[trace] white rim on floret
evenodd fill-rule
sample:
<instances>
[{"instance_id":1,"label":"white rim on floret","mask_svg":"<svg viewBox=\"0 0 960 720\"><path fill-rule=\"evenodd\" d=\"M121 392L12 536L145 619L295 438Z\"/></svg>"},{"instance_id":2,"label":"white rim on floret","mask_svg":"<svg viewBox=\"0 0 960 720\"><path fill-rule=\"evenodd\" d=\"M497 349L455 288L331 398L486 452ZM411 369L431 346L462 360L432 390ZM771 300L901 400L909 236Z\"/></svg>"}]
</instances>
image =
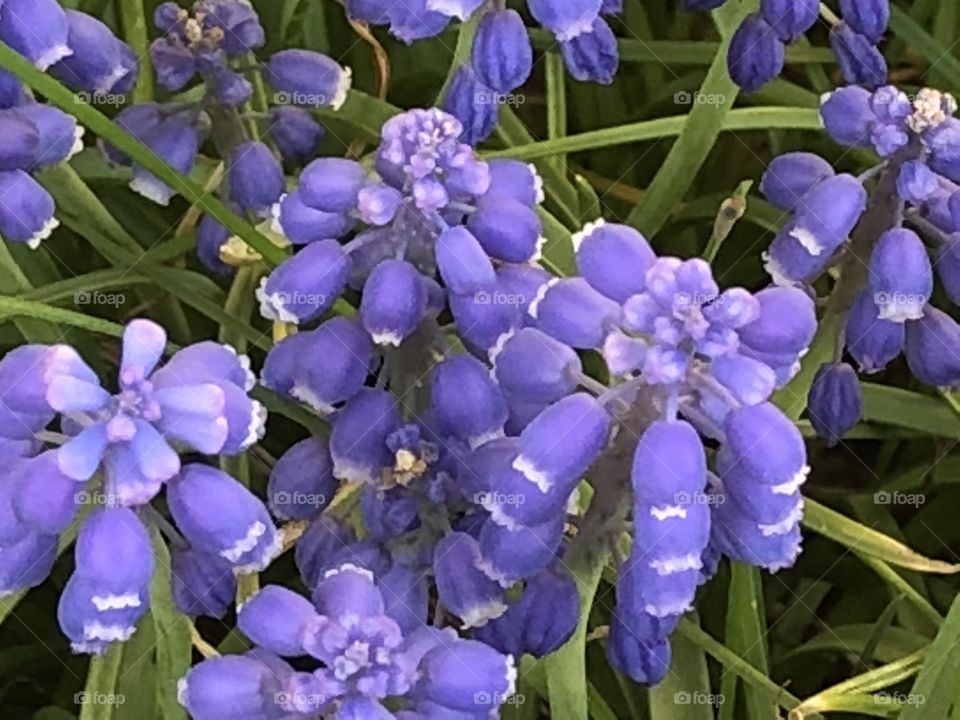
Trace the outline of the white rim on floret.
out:
<instances>
[{"instance_id":1,"label":"white rim on floret","mask_svg":"<svg viewBox=\"0 0 960 720\"><path fill-rule=\"evenodd\" d=\"M29 239L26 243L29 249L33 250L37 249L44 240L48 239L54 230L60 225L60 221L54 217L50 217L43 225L40 230Z\"/></svg>"},{"instance_id":2,"label":"white rim on floret","mask_svg":"<svg viewBox=\"0 0 960 720\"><path fill-rule=\"evenodd\" d=\"M475 450L480 447L493 440L503 438L505 435L504 427L502 425L499 427L479 434L468 439L468 444L471 450Z\"/></svg>"},{"instance_id":3,"label":"white rim on floret","mask_svg":"<svg viewBox=\"0 0 960 720\"><path fill-rule=\"evenodd\" d=\"M236 563L246 554L253 550L257 545L267 530L266 525L260 521L256 521L248 527L245 535L234 543L231 547L221 550L219 554L231 563Z\"/></svg>"},{"instance_id":4,"label":"white rim on floret","mask_svg":"<svg viewBox=\"0 0 960 720\"><path fill-rule=\"evenodd\" d=\"M490 601L472 606L468 608L459 616L463 623L463 629L468 629L478 627L482 627L490 621L501 617L508 609L507 605L500 599L490 600Z\"/></svg>"},{"instance_id":5,"label":"white rim on floret","mask_svg":"<svg viewBox=\"0 0 960 720\"><path fill-rule=\"evenodd\" d=\"M371 332L371 338L376 345L399 347L400 346L404 338L401 334L391 330L387 330L380 332Z\"/></svg>"},{"instance_id":6,"label":"white rim on floret","mask_svg":"<svg viewBox=\"0 0 960 720\"><path fill-rule=\"evenodd\" d=\"M825 248L815 234L801 225L799 225L788 232L789 236L798 241L803 248L810 254L815 257L821 256Z\"/></svg>"},{"instance_id":7,"label":"white rim on floret","mask_svg":"<svg viewBox=\"0 0 960 720\"><path fill-rule=\"evenodd\" d=\"M659 618L683 614L690 610L692 606L691 600L681 600L671 603L662 605L646 604L644 608L645 612L655 617Z\"/></svg>"},{"instance_id":8,"label":"white rim on floret","mask_svg":"<svg viewBox=\"0 0 960 720\"><path fill-rule=\"evenodd\" d=\"M604 219L599 219L585 225L582 230L574 234L571 239L574 251L577 252L584 241L590 237L593 233L607 224Z\"/></svg>"},{"instance_id":9,"label":"white rim on floret","mask_svg":"<svg viewBox=\"0 0 960 720\"><path fill-rule=\"evenodd\" d=\"M805 482L811 470L810 466L805 465L786 482L771 486L772 493L780 495L789 495L798 490Z\"/></svg>"},{"instance_id":10,"label":"white rim on floret","mask_svg":"<svg viewBox=\"0 0 960 720\"><path fill-rule=\"evenodd\" d=\"M802 518L804 503L801 497L796 505L784 519L779 522L772 524L758 524L758 528L765 537L773 537L783 535L789 533Z\"/></svg>"},{"instance_id":11,"label":"white rim on floret","mask_svg":"<svg viewBox=\"0 0 960 720\"><path fill-rule=\"evenodd\" d=\"M664 576L694 570L700 570L703 566L701 556L695 553L691 553L686 555L673 557L660 560L653 560L649 562L649 566L656 571L659 575Z\"/></svg>"},{"instance_id":12,"label":"white rim on floret","mask_svg":"<svg viewBox=\"0 0 960 720\"><path fill-rule=\"evenodd\" d=\"M544 182L535 165L531 163L527 165L531 172L536 201L537 206L538 205L542 204L545 200Z\"/></svg>"},{"instance_id":13,"label":"white rim on floret","mask_svg":"<svg viewBox=\"0 0 960 720\"><path fill-rule=\"evenodd\" d=\"M538 469L533 461L520 454L512 463L512 468L523 475L524 477L535 485L544 493L549 492L553 486L553 481L546 473Z\"/></svg>"},{"instance_id":14,"label":"white rim on floret","mask_svg":"<svg viewBox=\"0 0 960 720\"><path fill-rule=\"evenodd\" d=\"M427 0L426 5L427 9L444 15L448 17L454 17L462 21L468 20L473 12L463 12L461 3L454 0Z\"/></svg>"},{"instance_id":15,"label":"white rim on floret","mask_svg":"<svg viewBox=\"0 0 960 720\"><path fill-rule=\"evenodd\" d=\"M585 34L593 33L593 28L595 17L591 17L588 12L579 18L562 30L553 32L558 41L567 42Z\"/></svg>"},{"instance_id":16,"label":"white rim on floret","mask_svg":"<svg viewBox=\"0 0 960 720\"><path fill-rule=\"evenodd\" d=\"M262 317L277 322L287 323L296 325L299 324L299 318L286 308L285 302L283 297L284 293L279 292L269 293L266 289L268 278L263 277L256 291L255 295L260 304L260 312Z\"/></svg>"},{"instance_id":17,"label":"white rim on floret","mask_svg":"<svg viewBox=\"0 0 960 720\"><path fill-rule=\"evenodd\" d=\"M290 391L291 397L301 401L319 414L326 415L332 413L335 408L330 404L321 399L311 388L303 384L295 383Z\"/></svg>"},{"instance_id":18,"label":"white rim on floret","mask_svg":"<svg viewBox=\"0 0 960 720\"><path fill-rule=\"evenodd\" d=\"M83 137L84 137L86 129L82 126L78 124L75 128L74 133L74 142L71 148L63 162L68 161L84 149Z\"/></svg>"},{"instance_id":19,"label":"white rim on floret","mask_svg":"<svg viewBox=\"0 0 960 720\"><path fill-rule=\"evenodd\" d=\"M65 44L60 45L56 45L48 49L38 58L33 62L34 66L41 71L45 71L61 60L72 55L74 51Z\"/></svg>"},{"instance_id":20,"label":"white rim on floret","mask_svg":"<svg viewBox=\"0 0 960 720\"><path fill-rule=\"evenodd\" d=\"M151 176L139 176L133 178L129 184L130 189L157 204L163 206L168 206L172 198L176 194L167 185Z\"/></svg>"},{"instance_id":21,"label":"white rim on floret","mask_svg":"<svg viewBox=\"0 0 960 720\"><path fill-rule=\"evenodd\" d=\"M135 608L141 606L141 599L138 593L128 593L119 595L113 594L103 596L95 595L91 598L91 602L95 605L98 611L102 612L110 610L118 610L128 608Z\"/></svg>"},{"instance_id":22,"label":"white rim on floret","mask_svg":"<svg viewBox=\"0 0 960 720\"><path fill-rule=\"evenodd\" d=\"M109 93L116 83L126 76L130 70L120 65L116 65L111 70L96 86L94 92L100 94Z\"/></svg>"},{"instance_id":23,"label":"white rim on floret","mask_svg":"<svg viewBox=\"0 0 960 720\"><path fill-rule=\"evenodd\" d=\"M533 319L537 319L540 305L544 300L549 290L560 282L560 278L551 278L538 287L534 297L527 310L528 315Z\"/></svg>"},{"instance_id":24,"label":"white rim on floret","mask_svg":"<svg viewBox=\"0 0 960 720\"><path fill-rule=\"evenodd\" d=\"M377 475L374 468L370 466L364 466L349 460L340 459L334 461L333 473L336 478L348 482L371 483L377 481Z\"/></svg>"},{"instance_id":25,"label":"white rim on floret","mask_svg":"<svg viewBox=\"0 0 960 720\"><path fill-rule=\"evenodd\" d=\"M375 582L375 576L369 569L350 563L345 563L337 567L328 570L324 573L323 580L340 574L349 572L363 576L371 582Z\"/></svg>"},{"instance_id":26,"label":"white rim on floret","mask_svg":"<svg viewBox=\"0 0 960 720\"><path fill-rule=\"evenodd\" d=\"M331 108L335 111L340 110L347 98L352 85L352 69L348 67L343 67L331 105Z\"/></svg>"},{"instance_id":27,"label":"white rim on floret","mask_svg":"<svg viewBox=\"0 0 960 720\"><path fill-rule=\"evenodd\" d=\"M239 574L245 574L263 571L279 556L283 549L284 535L278 531L274 531L270 542L262 549L259 559L249 563L236 566L235 569Z\"/></svg>"},{"instance_id":28,"label":"white rim on floret","mask_svg":"<svg viewBox=\"0 0 960 720\"><path fill-rule=\"evenodd\" d=\"M660 522L673 518L686 519L687 515L687 509L682 505L667 505L663 506L650 506L650 516Z\"/></svg>"},{"instance_id":29,"label":"white rim on floret","mask_svg":"<svg viewBox=\"0 0 960 720\"><path fill-rule=\"evenodd\" d=\"M501 334L495 342L488 352L488 358L492 366L491 372L491 376L495 378L496 362L497 358L503 350L506 344L516 333L516 329L512 328L511 329Z\"/></svg>"},{"instance_id":30,"label":"white rim on floret","mask_svg":"<svg viewBox=\"0 0 960 720\"><path fill-rule=\"evenodd\" d=\"M240 449L245 450L264 437L266 429L266 422L268 414L266 408L259 402L253 399L252 404L250 417L244 439L241 443Z\"/></svg>"}]
</instances>

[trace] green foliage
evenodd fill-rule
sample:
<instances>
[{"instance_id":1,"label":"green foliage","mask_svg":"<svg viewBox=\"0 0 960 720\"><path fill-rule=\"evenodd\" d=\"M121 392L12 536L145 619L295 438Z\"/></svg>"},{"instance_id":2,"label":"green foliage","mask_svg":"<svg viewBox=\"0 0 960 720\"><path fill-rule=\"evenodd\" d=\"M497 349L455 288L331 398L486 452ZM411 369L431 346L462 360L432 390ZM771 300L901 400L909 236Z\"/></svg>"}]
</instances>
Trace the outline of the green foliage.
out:
<instances>
[{"instance_id":1,"label":"green foliage","mask_svg":"<svg viewBox=\"0 0 960 720\"><path fill-rule=\"evenodd\" d=\"M576 557L572 570L579 583L584 613L573 641L542 663L522 663L520 690L527 702L504 713L511 718L682 720L763 720L790 710L792 720L843 711L857 717L960 719L960 600L960 527L955 518L960 496L960 414L956 399L915 385L898 364L865 387L865 422L836 450L811 439L805 551L796 567L772 576L741 566L726 567L698 598L698 616L685 618L673 640L675 664L666 681L653 691L638 687L609 668L600 645L611 615L613 560L606 554ZM534 161L545 181L545 266L559 275L574 271L571 235L599 215L643 228L658 249L689 258L708 251L723 285L759 286L765 281L759 256L784 218L744 184L744 215L718 242L709 244L719 206L745 181L756 181L773 155L798 148L819 152L845 171L859 172L871 157L832 146L818 131L817 97L838 77L821 27L813 31L814 44L790 47L784 77L753 96L741 97L725 72L725 50L733 27L758 4L750 0L732 0L713 16L679 13L676 1L630 0L618 29L622 70L609 88L579 83L564 74L552 37L533 31L539 61L522 106L503 110L499 128L482 153ZM270 329L225 283L204 273L195 259L192 208L211 214L263 256L267 267L282 261L286 252L204 189L216 163L209 159L190 177L182 177L113 123L105 110L76 102L71 92L0 43L0 66L17 75L40 96L78 117L92 134L117 146L182 194L170 208L157 208L128 192L126 171L109 168L91 148L64 167L46 169L38 177L55 197L62 226L45 246L33 252L0 244L0 351L28 342L67 340L81 347L99 371L113 372L116 356L103 340L117 337L125 320L145 313L162 319L175 343L220 336L247 347L258 365L271 345ZM5 717L41 720L184 719L175 682L200 655L191 651L191 623L172 608L168 554L155 535L157 570L151 586L152 608L132 642L92 661L72 656L54 622L56 601L70 568L75 527L64 536L56 572L44 587L0 599L0 695ZM254 0L267 26L270 48L301 46L328 52L355 68L356 85L341 111L317 111L330 131L322 152L333 155L375 144L383 122L402 108L433 104L448 79L454 58L464 56L473 27L467 25L408 48L375 31L390 60L391 79L382 96L377 82L375 49L347 23L341 4L330 0ZM960 90L959 13L955 2L896 2L886 55L909 93L926 82ZM142 54L154 32L149 22L156 0L78 0L62 4L96 14L115 28ZM812 374L834 348L840 324L828 318L795 381L777 396L780 404L794 419L802 419ZM327 431L321 419L264 390L257 392L287 438ZM210 642L239 648L239 637L217 622L201 627ZM262 462L245 462L250 486L262 490L267 472ZM90 306L77 299L84 293L112 294L116 304ZM156 94L145 63L137 98L144 101ZM289 562L271 570L284 582L295 576Z\"/></svg>"}]
</instances>

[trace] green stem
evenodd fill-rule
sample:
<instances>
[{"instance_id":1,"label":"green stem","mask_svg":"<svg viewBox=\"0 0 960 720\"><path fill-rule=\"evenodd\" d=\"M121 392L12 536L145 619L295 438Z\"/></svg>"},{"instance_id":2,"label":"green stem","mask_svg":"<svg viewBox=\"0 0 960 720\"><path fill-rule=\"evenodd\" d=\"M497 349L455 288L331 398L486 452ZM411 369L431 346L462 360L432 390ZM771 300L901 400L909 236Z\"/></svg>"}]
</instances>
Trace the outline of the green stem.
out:
<instances>
[{"instance_id":1,"label":"green stem","mask_svg":"<svg viewBox=\"0 0 960 720\"><path fill-rule=\"evenodd\" d=\"M32 290L32 285L11 254L5 242L0 239L0 279L5 279L3 286L14 292L23 292ZM60 331L56 328L45 327L28 318L18 317L15 321L15 325L26 340L34 342L55 342L62 336Z\"/></svg>"},{"instance_id":2,"label":"green stem","mask_svg":"<svg viewBox=\"0 0 960 720\"><path fill-rule=\"evenodd\" d=\"M123 0L118 5L125 40L133 49L139 59L139 66L137 82L132 93L134 103L143 103L153 100L155 91L153 71L148 50L149 43L148 30L143 0Z\"/></svg>"},{"instance_id":3,"label":"green stem","mask_svg":"<svg viewBox=\"0 0 960 720\"><path fill-rule=\"evenodd\" d=\"M545 59L547 108L547 122L548 138L552 140L559 139L567 136L568 130L566 83L566 73L563 59L557 54L548 54ZM565 155L559 155L556 162L559 171L565 171L566 159Z\"/></svg>"},{"instance_id":4,"label":"green stem","mask_svg":"<svg viewBox=\"0 0 960 720\"><path fill-rule=\"evenodd\" d=\"M737 675L747 683L766 692L775 703L780 707L788 710L797 707L800 703L800 699L775 683L765 674L747 662L740 656L712 637L685 617L678 626L678 631L723 665L728 671Z\"/></svg>"},{"instance_id":5,"label":"green stem","mask_svg":"<svg viewBox=\"0 0 960 720\"><path fill-rule=\"evenodd\" d=\"M90 105L75 102L74 93L51 77L34 67L30 62L4 43L0 42L0 66L14 75L29 87L45 97L49 103L75 116L79 122L132 158L138 164L193 203L200 206L234 234L238 236L262 255L271 266L281 263L287 255L248 223L229 210L226 206L191 179L177 172L139 140L124 131L107 117Z\"/></svg>"},{"instance_id":6,"label":"green stem","mask_svg":"<svg viewBox=\"0 0 960 720\"><path fill-rule=\"evenodd\" d=\"M678 136L683 132L688 120L689 115L679 115L623 125L611 128L585 132L563 138L519 145L493 152L483 153L484 157L506 157L529 160L569 153L580 152L638 142ZM818 131L822 130L818 109L768 106L731 110L727 115L721 129L726 132L756 130L787 129Z\"/></svg>"},{"instance_id":7,"label":"green stem","mask_svg":"<svg viewBox=\"0 0 960 720\"><path fill-rule=\"evenodd\" d=\"M903 595L911 602L932 622L935 627L940 627L943 623L943 617L929 601L924 597L898 573L882 560L862 552L854 551L857 556L869 567L873 570L898 593Z\"/></svg>"},{"instance_id":8,"label":"green stem","mask_svg":"<svg viewBox=\"0 0 960 720\"><path fill-rule=\"evenodd\" d=\"M715 221L712 234L703 254L703 259L712 264L723 243L732 231L737 222L742 218L746 210L747 196L753 184L752 180L742 182L733 195L724 201Z\"/></svg>"},{"instance_id":9,"label":"green stem","mask_svg":"<svg viewBox=\"0 0 960 720\"><path fill-rule=\"evenodd\" d=\"M829 688L809 698L790 713L791 720L798 720L816 713L849 709L851 698L859 698L853 702L864 700L878 708L883 708L873 697L865 694L889 687L911 677L919 672L928 648L923 648L896 661L856 676ZM887 716L890 712L878 712L877 716ZM864 707L858 707L859 711L864 712Z\"/></svg>"}]
</instances>

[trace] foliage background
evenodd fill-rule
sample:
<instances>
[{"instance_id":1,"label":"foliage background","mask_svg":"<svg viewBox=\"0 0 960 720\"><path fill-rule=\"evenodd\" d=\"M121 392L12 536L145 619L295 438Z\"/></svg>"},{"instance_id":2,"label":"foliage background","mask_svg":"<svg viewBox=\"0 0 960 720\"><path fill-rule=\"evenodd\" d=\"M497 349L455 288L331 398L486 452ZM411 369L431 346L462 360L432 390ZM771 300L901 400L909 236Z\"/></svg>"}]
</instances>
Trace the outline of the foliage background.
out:
<instances>
[{"instance_id":1,"label":"foliage background","mask_svg":"<svg viewBox=\"0 0 960 720\"><path fill-rule=\"evenodd\" d=\"M865 421L835 450L812 438L806 549L796 567L772 577L741 566L724 565L676 636L674 671L660 688L646 691L611 672L601 644L612 598L612 567L598 568L589 632L559 655L523 673L523 703L507 707L507 717L612 718L768 720L804 702L793 718L842 710L854 716L960 718L960 606L955 602L960 545L960 401L920 389L898 363L865 385ZM867 153L835 147L818 129L818 97L838 83L822 24L790 51L784 76L750 97L739 97L725 73L724 38L755 2L732 0L714 14L680 12L672 0L627 0L623 20L614 25L621 42L622 67L612 87L586 85L567 79L550 36L536 32L537 67L518 104L503 109L500 128L483 152L536 160L547 185L548 262L559 273L571 268L570 233L598 215L640 226L660 252L692 257L706 250L721 203L745 180L757 180L774 155L799 148L821 153L840 169L858 174L876 160ZM56 197L62 226L39 251L0 244L0 348L5 351L27 341L70 341L106 376L115 371L118 323L145 314L164 322L174 343L217 336L248 347L258 365L270 343L270 329L251 312L252 273L242 273L234 286L203 274L192 252L198 205L221 214L206 187L217 163L206 158L169 209L150 204L128 191L126 171L113 170L91 146L66 168L47 168L39 178ZM66 551L49 582L26 595L0 600L0 701L3 717L43 720L110 718L184 718L175 700L175 681L191 660L191 625L171 608L163 561L154 582L154 608L131 643L92 663L71 654L55 623L56 602L73 562ZM380 124L399 108L431 105L469 43L469 24L410 47L350 25L335 0L256 0L272 50L300 46L328 53L354 69L356 89L340 113L322 113L329 130L322 154L359 153L378 137ZM925 85L960 93L960 3L950 0L898 1L885 51L893 77L908 93ZM748 189L744 213L714 257L722 286L765 284L760 256L784 218ZM305 433L324 431L315 418L267 397L274 415L263 448L229 468L262 492L271 459ZM93 134L123 142L106 120L118 107L92 108L0 47L0 65L13 69L50 100L77 115ZM75 0L62 3L99 16L141 51L153 33L148 21L158 0ZM831 349L836 327L824 326L801 374L777 401L799 419L812 373ZM202 636L225 651L243 647L228 619L198 623ZM289 552L270 569L265 580L297 583ZM89 702L99 695L123 695L124 703ZM145 81L137 90L139 100L150 99L153 85ZM116 302L92 302L100 292ZM251 227L233 224L256 240Z\"/></svg>"}]
</instances>

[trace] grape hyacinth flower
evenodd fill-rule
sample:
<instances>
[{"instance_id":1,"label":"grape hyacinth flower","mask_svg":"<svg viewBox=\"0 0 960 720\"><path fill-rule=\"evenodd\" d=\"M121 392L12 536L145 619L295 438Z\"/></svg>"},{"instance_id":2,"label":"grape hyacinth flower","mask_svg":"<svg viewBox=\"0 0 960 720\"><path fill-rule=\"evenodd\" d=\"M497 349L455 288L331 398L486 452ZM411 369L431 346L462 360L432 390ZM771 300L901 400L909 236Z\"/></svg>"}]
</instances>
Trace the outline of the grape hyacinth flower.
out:
<instances>
[{"instance_id":1,"label":"grape hyacinth flower","mask_svg":"<svg viewBox=\"0 0 960 720\"><path fill-rule=\"evenodd\" d=\"M462 140L463 127L455 118L438 110L413 110L391 119L384 127L382 143L375 155L373 175L357 161L323 157L307 166L295 191L283 197L274 210L275 228L296 244L306 245L263 280L257 293L264 317L278 322L303 323L323 315L347 286L364 290L358 321L380 352L403 346L437 312L436 304L448 302L469 343L487 350L506 330L521 326L521 310L514 305L484 302L484 297L497 295L518 272L541 277L529 263L537 258L542 241L542 226L534 208L543 200L539 178L529 165L507 160L484 162ZM291 376L308 372L270 362L267 383L283 392L301 392ZM310 404L325 412L350 396L336 391L330 399ZM344 369L352 359L334 346L330 351L344 357ZM330 240L354 233L346 245ZM438 273L445 289L434 282ZM348 345L360 352L354 341Z\"/></svg>"},{"instance_id":2,"label":"grape hyacinth flower","mask_svg":"<svg viewBox=\"0 0 960 720\"><path fill-rule=\"evenodd\" d=\"M847 273L857 274L853 262L867 270L847 293L849 298L839 310L844 322L844 345L830 364L822 368L810 392L810 419L818 433L831 445L859 419L862 401L852 368L838 354L844 348L864 373L879 373L903 352L910 370L921 382L948 387L960 385L960 369L943 351L955 345L960 332L954 319L931 305L937 275L950 299L957 299L956 233L960 231L958 151L956 101L948 94L925 88L912 99L892 85L872 91L851 85L824 96L820 113L827 135L844 146L873 148L883 161L857 178L835 173L824 160L810 153L791 153L773 161L760 188L772 203L794 216L778 234L767 253L767 268L777 284L810 287L830 266L837 265L843 283ZM876 35L884 18L877 8L863 6L863 31ZM858 222L870 215L879 229L857 235Z\"/></svg>"},{"instance_id":3,"label":"grape hyacinth flower","mask_svg":"<svg viewBox=\"0 0 960 720\"><path fill-rule=\"evenodd\" d=\"M748 15L733 34L728 52L727 61L730 78L746 92L754 92L781 74L784 67L786 46L796 41L814 26L821 14L831 25L830 44L844 78L850 84L875 89L887 81L887 63L876 46L883 38L890 20L890 0L840 0L841 19L822 7L818 0L761 0L759 12ZM714 10L724 4L726 0L682 0L683 9L694 11Z\"/></svg>"},{"instance_id":4,"label":"grape hyacinth flower","mask_svg":"<svg viewBox=\"0 0 960 720\"><path fill-rule=\"evenodd\" d=\"M229 589L234 570L263 569L279 551L280 536L264 504L235 480L219 470L195 464L181 467L181 449L212 455L241 453L263 435L265 410L248 395L254 381L246 360L229 347L205 341L183 348L161 366L167 336L161 327L148 320L133 320L124 331L118 393L110 394L82 358L68 345L23 345L0 360L0 436L13 470L0 495L5 521L0 537L0 592L6 594L39 584L51 571L59 536L76 520L82 504L100 505L83 521L76 547L76 569L61 598L59 616L62 629L78 652L104 653L111 643L126 641L149 606L147 587L153 572L153 550L143 521L159 517L149 505L165 483L171 487L168 502L179 532L163 520L159 527L175 541L173 588L180 607L195 613L222 615L232 596ZM98 472L103 477L92 486L88 484Z\"/></svg>"},{"instance_id":5,"label":"grape hyacinth flower","mask_svg":"<svg viewBox=\"0 0 960 720\"><path fill-rule=\"evenodd\" d=\"M533 48L521 15L515 10L475 0L419 0L385 8L382 3L365 0L352 0L346 3L347 14L351 19L376 25L388 25L393 36L407 43L441 34L455 17L464 22L477 20L477 31L473 40L469 62L456 69L444 99L443 108L458 119L464 128L463 140L473 146L487 139L495 129L501 104L522 104L523 98L514 93L529 79L533 65ZM552 34L559 44L567 69L577 80L611 84L619 64L619 51L613 32L602 15L616 15L622 12L622 3L597 0L527 0L527 8L535 21Z\"/></svg>"},{"instance_id":6,"label":"grape hyacinth flower","mask_svg":"<svg viewBox=\"0 0 960 720\"><path fill-rule=\"evenodd\" d=\"M153 572L154 559L147 531L135 513L129 508L109 508L95 511L84 524L77 539L76 552L76 570L68 581L60 600L58 619L75 652L103 654L111 643L128 640L134 634L136 624L149 608L149 582Z\"/></svg>"},{"instance_id":7,"label":"grape hyacinth flower","mask_svg":"<svg viewBox=\"0 0 960 720\"><path fill-rule=\"evenodd\" d=\"M68 28L67 45L71 53L52 66L51 72L71 89L92 94L93 99L105 94L124 94L130 90L130 86L137 73L139 62L132 48L115 36L111 30L99 20L83 12L67 9L65 13Z\"/></svg>"},{"instance_id":8,"label":"grape hyacinth flower","mask_svg":"<svg viewBox=\"0 0 960 720\"><path fill-rule=\"evenodd\" d=\"M0 193L5 198L0 211L0 235L9 242L22 243L35 250L58 226L53 197L33 178L33 173L45 167L65 162L82 149L84 130L71 115L51 106L37 102L13 76L3 72L0 84L0 133L3 137L0 147ZM74 60L78 72L88 72L86 79L78 80L77 86L90 89L91 77L99 72L80 40L75 41L76 55L67 44L68 16L56 2L29 4L14 2L6 6L0 21L0 38L43 69L59 61L58 67L68 59ZM101 45L112 46L119 58L123 44L105 27L96 30ZM94 24L99 22L82 13L69 10L71 22ZM110 77L111 88L119 81L119 77ZM43 26L43 33L31 28ZM125 74L130 66L123 65Z\"/></svg>"},{"instance_id":9,"label":"grape hyacinth flower","mask_svg":"<svg viewBox=\"0 0 960 720\"><path fill-rule=\"evenodd\" d=\"M453 630L428 627L423 616L417 629L406 633L384 610L388 599L370 571L346 562L328 571L319 582L312 602L280 586L266 586L244 605L239 614L239 626L257 647L246 655L208 659L193 668L179 684L179 699L194 720L215 720L236 713L305 718L335 713L337 717L391 717L382 701L401 702L415 712L427 705L451 716L461 713L489 716L513 693L516 674L513 659L480 642L459 638ZM281 658L300 658L309 656L322 665L314 671L296 671ZM230 707L213 701L230 687Z\"/></svg>"},{"instance_id":10,"label":"grape hyacinth flower","mask_svg":"<svg viewBox=\"0 0 960 720\"><path fill-rule=\"evenodd\" d=\"M294 163L310 158L325 131L303 108L341 107L351 83L351 72L323 54L305 50L287 49L272 55L265 64L259 64L252 53L265 45L266 35L253 6L244 0L198 0L187 10L172 2L161 3L155 10L154 23L163 35L150 45L151 60L159 85L169 92L181 92L197 79L204 89L199 100L137 105L126 108L118 116L117 121L181 174L189 175L195 167L201 143L210 134L228 168L229 179L221 192L225 203L264 220L285 190L282 164L263 140L271 139L282 159ZM168 205L176 191L134 163L130 188L159 204ZM249 257L228 257L229 265L221 262L221 251L230 238L207 233L199 250L204 263L222 274L232 266L260 258L251 253ZM248 115L253 131L238 110L252 99L254 84L248 75L260 72L276 92L271 96L274 107L257 107L258 112ZM129 166L131 160L108 146L104 148L110 161ZM106 62L103 58L90 58L90 62Z\"/></svg>"},{"instance_id":11,"label":"grape hyacinth flower","mask_svg":"<svg viewBox=\"0 0 960 720\"><path fill-rule=\"evenodd\" d=\"M120 392L114 396L101 387L95 374L69 345L35 346L38 359L37 377L32 380L38 410L61 414L76 429L57 452L60 471L79 482L84 482L102 467L105 473L107 494L119 505L140 505L150 501L165 482L180 472L180 459L170 442L182 443L194 451L210 454L242 452L262 436L266 412L258 402L248 397L253 381L243 358L226 346L200 342L177 353L164 366L157 368L166 344L166 332L152 321L134 320L125 329L119 377Z\"/></svg>"}]
</instances>

